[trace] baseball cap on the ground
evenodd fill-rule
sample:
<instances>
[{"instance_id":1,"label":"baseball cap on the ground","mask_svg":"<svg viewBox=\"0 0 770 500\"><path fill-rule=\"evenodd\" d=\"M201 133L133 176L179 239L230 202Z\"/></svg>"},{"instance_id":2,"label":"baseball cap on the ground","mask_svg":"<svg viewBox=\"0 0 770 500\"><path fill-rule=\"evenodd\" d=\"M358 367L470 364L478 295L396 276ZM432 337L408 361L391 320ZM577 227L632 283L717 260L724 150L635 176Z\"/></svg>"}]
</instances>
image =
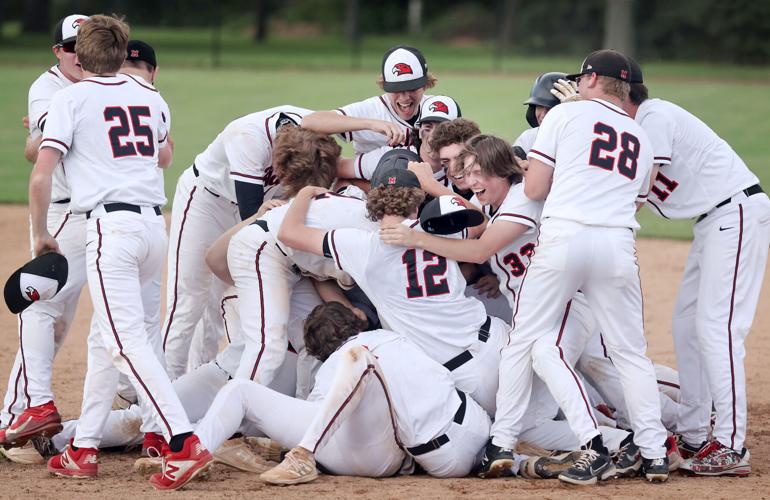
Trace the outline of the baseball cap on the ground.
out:
<instances>
[{"instance_id":1,"label":"baseball cap on the ground","mask_svg":"<svg viewBox=\"0 0 770 500\"><path fill-rule=\"evenodd\" d=\"M484 217L480 211L468 208L467 203L461 196L443 195L428 202L423 209L420 215L420 223L423 229L429 233L443 235L453 234L461 231L469 227L473 227L483 223Z\"/></svg>"},{"instance_id":2,"label":"baseball cap on the ground","mask_svg":"<svg viewBox=\"0 0 770 500\"><path fill-rule=\"evenodd\" d=\"M459 106L455 100L448 96L439 95L425 99L421 106L420 119L415 123L419 127L422 123L429 122L435 122L450 121L462 116Z\"/></svg>"},{"instance_id":3,"label":"baseball cap on the ground","mask_svg":"<svg viewBox=\"0 0 770 500\"><path fill-rule=\"evenodd\" d=\"M596 73L597 75L611 77L628 82L630 78L631 68L628 59L622 53L609 49L605 49L594 52L587 56L583 62L579 73L567 75L567 80L576 80L577 77L587 74Z\"/></svg>"},{"instance_id":4,"label":"baseball cap on the ground","mask_svg":"<svg viewBox=\"0 0 770 500\"><path fill-rule=\"evenodd\" d=\"M386 92L397 92L414 90L423 87L427 84L428 80L427 74L428 70L427 64L423 55L418 49L409 46L401 45L390 49L383 55L382 67L383 87Z\"/></svg>"},{"instance_id":5,"label":"baseball cap on the ground","mask_svg":"<svg viewBox=\"0 0 770 500\"><path fill-rule=\"evenodd\" d=\"M419 181L414 173L408 170L408 163L411 161L421 162L419 155L412 151L407 149L394 149L385 153L380 159L372 175L370 182L372 188L384 185L400 187L420 187Z\"/></svg>"},{"instance_id":6,"label":"baseball cap on the ground","mask_svg":"<svg viewBox=\"0 0 770 500\"><path fill-rule=\"evenodd\" d=\"M127 54L126 61L142 61L147 63L154 68L157 67L157 61L155 52L152 46L145 42L140 40L129 40L127 46Z\"/></svg>"},{"instance_id":7,"label":"baseball cap on the ground","mask_svg":"<svg viewBox=\"0 0 770 500\"><path fill-rule=\"evenodd\" d=\"M68 262L64 256L55 252L51 252L39 256L27 263L12 274L6 283L4 289L4 296L6 304L12 313L17 314L21 312L37 300L47 300L55 296L65 284L68 276Z\"/></svg>"},{"instance_id":8,"label":"baseball cap on the ground","mask_svg":"<svg viewBox=\"0 0 770 500\"><path fill-rule=\"evenodd\" d=\"M80 25L89 18L87 16L78 14L74 14L65 17L61 20L57 24L54 30L54 45L62 45L76 40Z\"/></svg>"}]
</instances>

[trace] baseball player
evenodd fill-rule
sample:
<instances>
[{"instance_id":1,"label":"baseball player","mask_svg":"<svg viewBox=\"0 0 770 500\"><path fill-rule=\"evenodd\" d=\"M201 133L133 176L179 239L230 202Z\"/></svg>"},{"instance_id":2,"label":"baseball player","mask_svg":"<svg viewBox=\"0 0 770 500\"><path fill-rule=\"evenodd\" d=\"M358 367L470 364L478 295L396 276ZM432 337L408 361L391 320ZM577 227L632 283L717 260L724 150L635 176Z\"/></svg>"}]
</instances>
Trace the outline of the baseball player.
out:
<instances>
[{"instance_id":1,"label":"baseball player","mask_svg":"<svg viewBox=\"0 0 770 500\"><path fill-rule=\"evenodd\" d=\"M498 395L498 409L481 471L494 468L497 462L510 460L510 449L516 444L523 409L531 390L533 345L538 338L554 330L578 289L583 291L604 335L606 347L621 376L636 443L641 448L643 473L649 481L665 481L668 476L664 429L662 425L653 365L645 355L641 293L634 250L635 202L646 198L652 162L651 146L646 135L618 105L627 97L630 67L623 54L605 50L589 54L576 76L584 101L552 109L545 118L530 154L524 193L529 199L545 199L539 241L521 282L508 346L503 349L500 369L503 374ZM546 370L545 377L575 386L570 401L559 401L577 437L585 444L579 460L558 478L577 484L591 484L614 475L614 467L599 432L582 385L566 366L554 364Z\"/></svg>"},{"instance_id":2,"label":"baseball player","mask_svg":"<svg viewBox=\"0 0 770 500\"><path fill-rule=\"evenodd\" d=\"M22 444L32 435L54 433L60 429L60 418L54 402L51 380L54 357L70 328L80 294L86 280L85 249L86 218L84 214L75 214L70 211L70 188L61 163L57 163L52 173L50 202L45 222L48 232L56 237L60 252L67 257L69 273L67 283L57 295L49 300L36 302L19 315L19 347L10 375L0 422L0 445L13 443ZM71 85L81 79L82 72L75 53L75 45L80 24L88 17L74 13L64 18L55 27L53 51L59 62L40 76L29 89L29 135L27 141L27 158L34 163L44 130L52 97L58 91Z\"/></svg>"},{"instance_id":3,"label":"baseball player","mask_svg":"<svg viewBox=\"0 0 770 500\"><path fill-rule=\"evenodd\" d=\"M457 162L457 158L464 148L464 144L473 137L479 135L481 131L475 122L462 118L440 123L433 129L430 139L431 149L435 151L441 164L454 191L467 199L472 198L473 194L465 176L464 165Z\"/></svg>"},{"instance_id":4,"label":"baseball player","mask_svg":"<svg viewBox=\"0 0 770 500\"><path fill-rule=\"evenodd\" d=\"M303 118L301 126L320 133L331 134L342 134L345 140L352 142L355 153L365 153L384 146L410 146L412 141L411 130L419 117L420 107L426 97L424 91L435 86L437 80L428 70L427 63L422 53L414 47L400 45L391 48L384 54L378 84L384 90L385 94L347 105L332 111L318 111Z\"/></svg>"},{"instance_id":5,"label":"baseball player","mask_svg":"<svg viewBox=\"0 0 770 500\"><path fill-rule=\"evenodd\" d=\"M366 323L338 302L317 307L306 322L306 345L312 353L325 361L317 375L315 387L308 401L292 399L249 381L233 380L220 393L196 432L207 446L216 446L239 428L244 419L252 422L267 435L292 449L278 467L263 474L261 479L274 484L293 484L311 481L317 477L315 457L330 473L384 478L407 468L404 464L407 453L429 473L441 477L459 477L467 475L473 465L473 458L482 450L489 417L470 397L456 390L447 370L429 358L406 338L393 332L381 330L360 333Z\"/></svg>"},{"instance_id":6,"label":"baseball player","mask_svg":"<svg viewBox=\"0 0 770 500\"><path fill-rule=\"evenodd\" d=\"M203 331L208 340L203 345L216 344L224 333L220 313L220 307L225 285L214 279L204 263L204 254L219 236L242 220L254 214L266 196L271 197L278 183L272 169L272 148L281 129L299 124L303 116L311 112L306 109L285 105L249 114L230 123L179 178L173 204L167 265L168 275L166 288L167 310L162 329L163 343L167 371L172 380L186 371L191 340L197 324L204 317Z\"/></svg>"},{"instance_id":7,"label":"baseball player","mask_svg":"<svg viewBox=\"0 0 770 500\"><path fill-rule=\"evenodd\" d=\"M696 218L693 233L694 237L677 298L672 325L681 385L680 412L676 430L681 434L680 450L693 458L682 466L698 475L748 475L751 471L749 451L744 447L747 413L744 361L745 353L744 343L753 321L764 275L770 238L770 203L757 178L732 148L702 121L677 105L660 99L650 99L638 64L631 60L631 94L625 109L641 126L651 139L655 166L648 204L656 215L672 219ZM712 401L717 412L712 439L707 439Z\"/></svg>"},{"instance_id":8,"label":"baseball player","mask_svg":"<svg viewBox=\"0 0 770 500\"><path fill-rule=\"evenodd\" d=\"M527 106L526 119L531 128L526 130L519 135L514 143L514 147L521 147L526 153L530 150L535 141L539 126L545 116L550 109L562 102L553 92L555 85L564 85L560 81L566 82L566 73L554 72L548 72L537 77L533 85L528 99L523 104Z\"/></svg>"},{"instance_id":9,"label":"baseball player","mask_svg":"<svg viewBox=\"0 0 770 500\"><path fill-rule=\"evenodd\" d=\"M168 488L176 477L190 473L192 463L211 456L192 434L192 428L164 370L149 342L145 323L158 314L160 299L157 279L166 247L165 225L159 206L164 203L162 168L170 163L173 154L164 144L171 124L168 106L156 90L127 75L116 74L126 57L128 26L120 20L105 16L94 16L81 24L76 52L84 73L82 82L58 92L52 100L39 155L30 179L30 209L36 254L58 250L58 244L45 226L47 210L51 195L51 178L53 170L62 157L66 156L72 195L72 212L85 213L88 220L86 249L87 275L94 308L94 323L89 340L89 357L81 416L76 435L69 448L49 461L49 471L68 477L84 469L96 474L97 449L120 371L125 373L151 404L169 446L164 456L164 475L153 480L155 488Z\"/></svg>"}]
</instances>

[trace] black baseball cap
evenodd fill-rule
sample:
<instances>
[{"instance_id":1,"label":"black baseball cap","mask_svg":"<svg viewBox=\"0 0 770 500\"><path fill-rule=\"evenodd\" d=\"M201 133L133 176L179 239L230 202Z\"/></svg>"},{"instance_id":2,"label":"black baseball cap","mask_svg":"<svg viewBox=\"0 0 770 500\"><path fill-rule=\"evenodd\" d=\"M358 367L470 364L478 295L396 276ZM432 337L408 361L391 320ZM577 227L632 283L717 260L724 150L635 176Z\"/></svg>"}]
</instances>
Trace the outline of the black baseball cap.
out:
<instances>
[{"instance_id":1,"label":"black baseball cap","mask_svg":"<svg viewBox=\"0 0 770 500\"><path fill-rule=\"evenodd\" d=\"M420 214L420 222L421 226L426 232L434 234L443 235L453 234L461 231L469 227L474 227L484 222L484 216L480 211L468 208L466 200L459 196L447 195L443 195L428 202L423 208Z\"/></svg>"},{"instance_id":2,"label":"black baseball cap","mask_svg":"<svg viewBox=\"0 0 770 500\"><path fill-rule=\"evenodd\" d=\"M421 52L416 48L404 45L400 45L391 48L383 55L382 66L383 87L386 92L397 92L415 90L425 86L428 81L428 67L425 59Z\"/></svg>"},{"instance_id":3,"label":"black baseball cap","mask_svg":"<svg viewBox=\"0 0 770 500\"><path fill-rule=\"evenodd\" d=\"M39 256L27 263L12 274L6 283L4 289L4 296L6 304L12 313L17 314L23 311L34 302L40 300L47 300L55 296L65 284L68 276L68 262L64 256L55 252L51 252Z\"/></svg>"},{"instance_id":4,"label":"black baseball cap","mask_svg":"<svg viewBox=\"0 0 770 500\"><path fill-rule=\"evenodd\" d=\"M603 76L615 78L627 82L630 80L631 68L628 59L622 53L608 49L592 52L582 63L580 72L575 74L567 75L567 80L575 80L580 76L593 73Z\"/></svg>"},{"instance_id":5,"label":"black baseball cap","mask_svg":"<svg viewBox=\"0 0 770 500\"><path fill-rule=\"evenodd\" d=\"M640 66L637 61L630 57L627 57L631 70L630 74L629 83L634 84L644 84L642 70Z\"/></svg>"},{"instance_id":6,"label":"black baseball cap","mask_svg":"<svg viewBox=\"0 0 770 500\"><path fill-rule=\"evenodd\" d=\"M143 61L155 68L157 65L156 55L152 46L145 42L140 40L129 40L127 46L127 54L126 61Z\"/></svg>"},{"instance_id":7,"label":"black baseball cap","mask_svg":"<svg viewBox=\"0 0 770 500\"><path fill-rule=\"evenodd\" d=\"M61 45L75 41L81 24L88 19L88 16L77 14L69 15L60 20L54 29L54 33L53 37L54 41L54 45Z\"/></svg>"},{"instance_id":8,"label":"black baseball cap","mask_svg":"<svg viewBox=\"0 0 770 500\"><path fill-rule=\"evenodd\" d=\"M381 157L374 171L370 181L371 187L374 188L383 185L398 187L421 187L419 181L414 173L408 170L408 162L413 161L417 162L421 161L419 155L411 150L399 148L388 151Z\"/></svg>"}]
</instances>

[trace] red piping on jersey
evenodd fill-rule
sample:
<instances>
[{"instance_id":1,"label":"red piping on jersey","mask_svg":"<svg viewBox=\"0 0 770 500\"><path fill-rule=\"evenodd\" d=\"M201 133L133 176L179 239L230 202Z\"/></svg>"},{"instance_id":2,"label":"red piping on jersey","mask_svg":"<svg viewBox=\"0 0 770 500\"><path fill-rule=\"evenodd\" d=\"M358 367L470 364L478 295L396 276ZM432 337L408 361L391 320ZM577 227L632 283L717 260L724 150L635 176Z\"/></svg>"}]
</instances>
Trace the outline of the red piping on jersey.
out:
<instances>
[{"instance_id":1,"label":"red piping on jersey","mask_svg":"<svg viewBox=\"0 0 770 500\"><path fill-rule=\"evenodd\" d=\"M349 141L353 141L353 136L351 131L347 132L341 132L343 140ZM348 116L346 112L342 109L340 108L336 108L336 111L340 112L343 116ZM347 133L347 138L346 136Z\"/></svg>"},{"instance_id":2,"label":"red piping on jersey","mask_svg":"<svg viewBox=\"0 0 770 500\"><path fill-rule=\"evenodd\" d=\"M403 121L390 107L384 98L380 95L378 97L382 103L386 108L390 115L397 120L399 124L406 126L408 129L413 127L407 123ZM409 140L409 134L407 134L407 143ZM419 108L419 102L418 104L418 110Z\"/></svg>"},{"instance_id":3,"label":"red piping on jersey","mask_svg":"<svg viewBox=\"0 0 770 500\"><path fill-rule=\"evenodd\" d=\"M555 159L539 151L534 149L530 149L529 154L535 154L541 156L546 159L554 163L555 163Z\"/></svg>"},{"instance_id":4,"label":"red piping on jersey","mask_svg":"<svg viewBox=\"0 0 770 500\"><path fill-rule=\"evenodd\" d=\"M182 220L180 226L175 255L174 269L175 269L174 279L173 298L172 304L168 316L168 321L166 326L166 330L164 334L162 348L164 354L166 350L166 345L169 333L173 320L176 308L178 295L179 265L180 248L187 215L191 205L195 191L197 190L197 186L194 186L190 192L187 203L184 210Z\"/></svg>"},{"instance_id":5,"label":"red piping on jersey","mask_svg":"<svg viewBox=\"0 0 770 500\"><path fill-rule=\"evenodd\" d=\"M352 390L331 418L319 437L313 448L312 452L316 453L318 447L327 433L331 428L335 421L350 402L362 383L365 377L369 372L374 370L374 366L368 363L367 367L361 375Z\"/></svg>"},{"instance_id":6,"label":"red piping on jersey","mask_svg":"<svg viewBox=\"0 0 770 500\"><path fill-rule=\"evenodd\" d=\"M127 82L126 81L112 82L101 82L93 80L88 79L84 79L79 82L90 83L95 83L100 85L111 86L115 86L122 85Z\"/></svg>"},{"instance_id":7,"label":"red piping on jersey","mask_svg":"<svg viewBox=\"0 0 770 500\"><path fill-rule=\"evenodd\" d=\"M623 111L621 111L610 106L596 99L591 99L591 101L601 105L610 110L623 116L630 117L628 114Z\"/></svg>"},{"instance_id":8,"label":"red piping on jersey","mask_svg":"<svg viewBox=\"0 0 770 500\"><path fill-rule=\"evenodd\" d=\"M63 142L56 139L48 138L46 138L41 141L41 144L47 141L50 141L59 144L63 146L68 150L71 148L66 144Z\"/></svg>"},{"instance_id":9,"label":"red piping on jersey","mask_svg":"<svg viewBox=\"0 0 770 500\"><path fill-rule=\"evenodd\" d=\"M59 227L56 231L53 236L54 239L58 236L64 227L69 218L72 213L71 211L67 211L63 220Z\"/></svg>"},{"instance_id":10,"label":"red piping on jersey","mask_svg":"<svg viewBox=\"0 0 770 500\"><path fill-rule=\"evenodd\" d=\"M152 87L148 86L144 84L139 81L133 76L132 75L123 73L126 76L130 78L136 83L140 86L150 91L158 93L158 90Z\"/></svg>"},{"instance_id":11,"label":"red piping on jersey","mask_svg":"<svg viewBox=\"0 0 770 500\"><path fill-rule=\"evenodd\" d=\"M496 252L495 256L495 260L498 266L505 273L506 277L506 287L511 293L514 302L516 299L516 295L515 291L511 288L510 284L510 280L511 274L507 270L500 262L498 254Z\"/></svg>"},{"instance_id":12,"label":"red piping on jersey","mask_svg":"<svg viewBox=\"0 0 770 500\"><path fill-rule=\"evenodd\" d=\"M666 386L674 388L678 390L680 387L679 385L672 382L661 380L657 379L659 380L656 380L657 384Z\"/></svg>"},{"instance_id":13,"label":"red piping on jersey","mask_svg":"<svg viewBox=\"0 0 770 500\"><path fill-rule=\"evenodd\" d=\"M332 246L332 251L334 255L334 258L338 268L343 271L336 247L336 244L334 239L334 235L335 231L333 230L328 233L329 235L330 233L330 238Z\"/></svg>"},{"instance_id":14,"label":"red piping on jersey","mask_svg":"<svg viewBox=\"0 0 770 500\"><path fill-rule=\"evenodd\" d=\"M382 378L379 371L373 368L372 372L377 378L382 388L385 395L388 406L391 419L391 423L394 433L394 439L398 447L405 451L403 445L400 440L398 436L396 419L394 413L393 406L390 395L384 380Z\"/></svg>"},{"instance_id":15,"label":"red piping on jersey","mask_svg":"<svg viewBox=\"0 0 770 500\"><path fill-rule=\"evenodd\" d=\"M648 199L647 202L649 204L656 209L661 216L667 219L669 219L656 204L652 200Z\"/></svg>"},{"instance_id":16,"label":"red piping on jersey","mask_svg":"<svg viewBox=\"0 0 770 500\"><path fill-rule=\"evenodd\" d=\"M267 243L267 241L263 241L256 253L255 260L255 267L257 274L259 286L260 300L259 304L261 313L261 323L260 327L261 341L261 346L258 354L251 374L249 379L254 380L260 361L265 349L265 316L264 293L263 285L259 263L261 254Z\"/></svg>"},{"instance_id":17,"label":"red piping on jersey","mask_svg":"<svg viewBox=\"0 0 770 500\"><path fill-rule=\"evenodd\" d=\"M516 218L520 218L532 223L533 227L536 227L537 224L535 220L529 217L518 214L512 213L499 213L494 216L494 220L496 220L500 217L504 216Z\"/></svg>"},{"instance_id":18,"label":"red piping on jersey","mask_svg":"<svg viewBox=\"0 0 770 500\"><path fill-rule=\"evenodd\" d=\"M358 167L359 174L361 179L364 179L364 176L362 168L362 160L364 153L362 153L358 155L357 167Z\"/></svg>"},{"instance_id":19,"label":"red piping on jersey","mask_svg":"<svg viewBox=\"0 0 770 500\"><path fill-rule=\"evenodd\" d=\"M271 147L273 146L273 142L271 136L268 123L269 119L275 115L271 115L265 119L264 125L265 127L265 131Z\"/></svg>"},{"instance_id":20,"label":"red piping on jersey","mask_svg":"<svg viewBox=\"0 0 770 500\"><path fill-rule=\"evenodd\" d=\"M23 344L23 320L21 315L19 315L19 345L22 362L21 367L23 373L24 383L24 392L27 402L28 409L31 405L31 399L29 395L28 388L28 378L26 370L27 363L25 358Z\"/></svg>"},{"instance_id":21,"label":"red piping on jersey","mask_svg":"<svg viewBox=\"0 0 770 500\"><path fill-rule=\"evenodd\" d=\"M239 295L229 295L231 296L226 296L222 298L221 305L222 317L226 335L228 343L232 343L231 339L229 335L229 332L227 324L226 315L225 305L226 301L230 299L237 298Z\"/></svg>"},{"instance_id":22,"label":"red piping on jersey","mask_svg":"<svg viewBox=\"0 0 770 500\"><path fill-rule=\"evenodd\" d=\"M739 230L738 248L735 261L735 267L731 295L729 319L728 320L728 341L730 361L731 388L732 398L732 418L733 430L731 436L731 441L730 448L735 448L735 435L737 431L736 414L736 400L735 381L733 351L732 323L734 308L735 296L740 260L744 221L742 204L738 204L740 221Z\"/></svg>"},{"instance_id":23,"label":"red piping on jersey","mask_svg":"<svg viewBox=\"0 0 770 500\"><path fill-rule=\"evenodd\" d=\"M603 352L603 356L607 359L611 361L611 359L608 354L607 352L606 345L605 346L603 335L600 333L599 335L600 343L602 347Z\"/></svg>"},{"instance_id":24,"label":"red piping on jersey","mask_svg":"<svg viewBox=\"0 0 770 500\"><path fill-rule=\"evenodd\" d=\"M52 74L58 78L60 78L60 76L55 72L51 69L48 69L47 72L51 74Z\"/></svg>"},{"instance_id":25,"label":"red piping on jersey","mask_svg":"<svg viewBox=\"0 0 770 500\"><path fill-rule=\"evenodd\" d=\"M416 227L419 223L419 220L418 220L414 222L408 227L412 228Z\"/></svg>"},{"instance_id":26,"label":"red piping on jersey","mask_svg":"<svg viewBox=\"0 0 770 500\"><path fill-rule=\"evenodd\" d=\"M558 349L560 358L567 369L574 379L583 400L586 406L586 410L592 421L596 429L598 429L598 425L594 416L589 402L585 394L584 389L577 376L567 361L565 360L563 350L560 345L561 340L569 314L571 307L572 299L567 304L565 310L559 333L555 344Z\"/></svg>"},{"instance_id":27,"label":"red piping on jersey","mask_svg":"<svg viewBox=\"0 0 770 500\"><path fill-rule=\"evenodd\" d=\"M96 223L97 232L99 237L97 249L96 266L103 300L106 312L112 331L114 338L119 350L119 354L126 362L132 373L145 391L156 410L158 415L165 425L168 430L170 436L174 436L174 432L164 415L160 407L155 400L152 394L134 367L132 362L123 351L123 346L113 320L107 297L104 281L100 266L102 241L103 237L100 225L101 219L97 218Z\"/></svg>"}]
</instances>

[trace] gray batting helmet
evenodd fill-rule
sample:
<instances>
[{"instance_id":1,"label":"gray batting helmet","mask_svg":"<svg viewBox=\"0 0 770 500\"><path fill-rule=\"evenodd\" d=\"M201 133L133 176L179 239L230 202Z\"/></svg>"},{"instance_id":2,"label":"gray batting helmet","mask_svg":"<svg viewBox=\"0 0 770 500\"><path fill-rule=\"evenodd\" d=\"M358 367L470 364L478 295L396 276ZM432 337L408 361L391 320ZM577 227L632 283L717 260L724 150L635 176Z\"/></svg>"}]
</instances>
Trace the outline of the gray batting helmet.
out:
<instances>
[{"instance_id":1,"label":"gray batting helmet","mask_svg":"<svg viewBox=\"0 0 770 500\"><path fill-rule=\"evenodd\" d=\"M523 104L528 105L526 116L527 121L531 127L536 127L539 125L535 116L535 106L542 106L548 108L552 108L560 103L559 99L554 96L550 91L557 80L566 78L566 73L556 72L548 72L537 77L534 83L529 97Z\"/></svg>"}]
</instances>

